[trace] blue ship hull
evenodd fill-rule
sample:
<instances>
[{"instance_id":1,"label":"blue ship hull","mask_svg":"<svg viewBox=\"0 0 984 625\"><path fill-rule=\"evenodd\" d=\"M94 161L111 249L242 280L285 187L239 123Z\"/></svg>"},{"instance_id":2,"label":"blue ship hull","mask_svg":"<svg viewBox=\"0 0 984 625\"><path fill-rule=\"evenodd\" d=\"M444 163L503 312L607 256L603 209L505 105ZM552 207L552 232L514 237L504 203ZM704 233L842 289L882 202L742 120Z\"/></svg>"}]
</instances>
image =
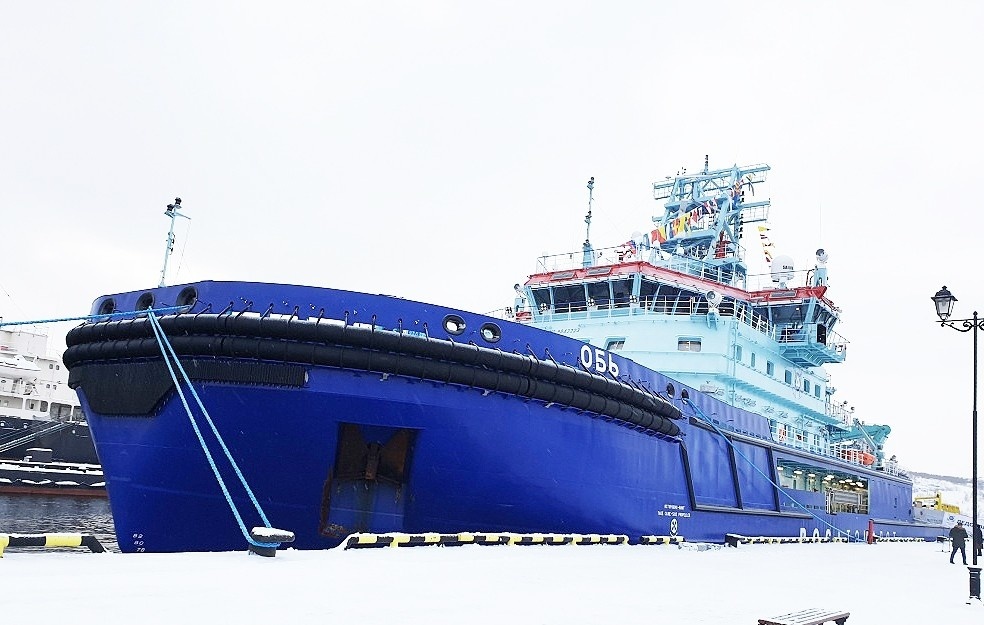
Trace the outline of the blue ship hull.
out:
<instances>
[{"instance_id":1,"label":"blue ship hull","mask_svg":"<svg viewBox=\"0 0 984 625\"><path fill-rule=\"evenodd\" d=\"M103 467L120 546L124 552L232 551L246 546L241 529L203 451L190 419L194 418L247 528L263 524L219 449L219 444L193 405L190 418L165 369L146 315L125 321L112 320L121 312L182 306L180 313L160 317L197 394L272 526L295 532L294 548L317 549L339 545L350 532L461 532L462 530L684 536L688 540L724 542L726 533L769 536L823 535L842 533L862 538L871 519L876 533L935 539L940 527L914 522L910 480L773 442L763 417L720 402L635 363L593 347L586 359L583 342L513 322L390 297L299 286L206 282L98 298L92 310L110 319L86 324L71 334L65 360L78 390ZM496 388L496 383L464 383L452 367L444 378L428 369L404 373L404 362L430 361L440 373L450 359L440 356L400 359L397 349L347 346L336 349L337 361L315 355L321 345L310 329L325 324L430 348L467 347L482 354L524 359L531 368L550 366L581 375L593 389L604 380L655 398L656 409L674 418L641 420L626 406L638 397L617 401L603 388L588 408L568 400L566 384L551 402L541 398L543 381L513 391ZM829 513L823 494L797 491L793 496L775 487L777 462L852 475L867 483L868 513ZM253 325L276 326L261 340L218 326L223 319L254 319ZM489 364L472 368L475 381L492 368ZM369 354L368 361L352 364L361 351ZM247 349L244 345L265 342L270 348Z\"/></svg>"}]
</instances>

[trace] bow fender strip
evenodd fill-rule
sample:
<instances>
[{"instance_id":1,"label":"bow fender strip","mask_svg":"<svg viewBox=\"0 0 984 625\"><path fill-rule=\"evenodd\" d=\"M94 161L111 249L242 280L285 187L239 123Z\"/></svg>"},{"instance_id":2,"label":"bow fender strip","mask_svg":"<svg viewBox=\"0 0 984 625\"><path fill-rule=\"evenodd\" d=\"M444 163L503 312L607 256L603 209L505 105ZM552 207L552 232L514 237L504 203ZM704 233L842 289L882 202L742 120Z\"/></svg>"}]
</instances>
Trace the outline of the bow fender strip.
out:
<instances>
[{"instance_id":1,"label":"bow fender strip","mask_svg":"<svg viewBox=\"0 0 984 625\"><path fill-rule=\"evenodd\" d=\"M677 436L681 430L670 420L682 417L678 408L663 399L619 380L550 361L475 345L368 327L274 317L196 314L160 317L160 322L177 354L191 363L186 365L191 379L300 387L306 382L305 365L350 369L413 377L507 393L584 410L670 436ZM150 414L172 387L160 358L160 350L147 318L139 318L86 324L71 330L66 338L68 346L63 358L70 371L70 386L83 389L94 409L105 414ZM120 382L141 392L123 394L118 392ZM143 363L120 363L136 359ZM245 367L241 360L254 361Z\"/></svg>"}]
</instances>

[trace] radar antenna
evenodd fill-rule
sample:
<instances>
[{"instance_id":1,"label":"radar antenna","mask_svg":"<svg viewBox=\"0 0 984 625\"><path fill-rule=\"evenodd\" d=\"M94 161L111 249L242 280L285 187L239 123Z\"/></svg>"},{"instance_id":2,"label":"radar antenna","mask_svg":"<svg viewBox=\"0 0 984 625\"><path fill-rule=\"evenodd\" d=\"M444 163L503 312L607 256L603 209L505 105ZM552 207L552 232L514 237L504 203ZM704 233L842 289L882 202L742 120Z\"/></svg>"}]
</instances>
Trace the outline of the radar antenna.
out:
<instances>
[{"instance_id":1,"label":"radar antenna","mask_svg":"<svg viewBox=\"0 0 984 625\"><path fill-rule=\"evenodd\" d=\"M181 205L181 197L176 197L173 204L168 204L165 211L165 215L169 217L171 221L167 239L167 242L159 287L164 287L167 267L170 255L173 251L173 246L175 241L174 228L175 221L177 217L190 218L179 212Z\"/></svg>"},{"instance_id":2,"label":"radar antenna","mask_svg":"<svg viewBox=\"0 0 984 625\"><path fill-rule=\"evenodd\" d=\"M584 220L586 224L586 237L583 246L583 254L582 263L585 268L593 265L594 257L594 253L590 241L590 228L592 216L593 190L595 177L591 176L587 184L589 192L588 210Z\"/></svg>"}]
</instances>

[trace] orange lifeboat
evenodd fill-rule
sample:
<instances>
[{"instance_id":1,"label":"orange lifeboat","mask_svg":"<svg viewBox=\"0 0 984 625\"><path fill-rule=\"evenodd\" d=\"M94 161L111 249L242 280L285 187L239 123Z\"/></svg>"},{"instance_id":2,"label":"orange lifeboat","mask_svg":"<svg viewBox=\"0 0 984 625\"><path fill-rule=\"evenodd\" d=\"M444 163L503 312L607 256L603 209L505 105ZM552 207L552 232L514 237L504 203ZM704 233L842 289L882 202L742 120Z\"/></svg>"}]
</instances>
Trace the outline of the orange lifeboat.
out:
<instances>
[{"instance_id":1,"label":"orange lifeboat","mask_svg":"<svg viewBox=\"0 0 984 625\"><path fill-rule=\"evenodd\" d=\"M869 466L873 464L875 460L875 458L873 454L854 449L848 449L839 451L839 457L849 462Z\"/></svg>"}]
</instances>

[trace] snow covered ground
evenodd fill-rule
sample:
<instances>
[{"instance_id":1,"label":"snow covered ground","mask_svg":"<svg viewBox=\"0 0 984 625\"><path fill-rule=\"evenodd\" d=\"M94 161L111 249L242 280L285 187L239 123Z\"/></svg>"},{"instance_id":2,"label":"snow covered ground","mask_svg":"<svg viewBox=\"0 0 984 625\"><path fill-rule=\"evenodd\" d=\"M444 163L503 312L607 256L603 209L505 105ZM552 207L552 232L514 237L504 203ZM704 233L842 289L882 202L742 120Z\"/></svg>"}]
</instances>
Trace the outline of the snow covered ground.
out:
<instances>
[{"instance_id":1,"label":"snow covered ground","mask_svg":"<svg viewBox=\"0 0 984 625\"><path fill-rule=\"evenodd\" d=\"M87 624L257 623L460 624L618 624L701 623L754 625L759 618L810 607L826 607L850 611L849 624L945 623L952 625L984 621L984 605L976 601L968 606L968 572L964 566L948 564L948 553L937 543L743 545L739 548L615 545L414 547L282 552L272 559L239 552L201 554L29 553L9 548L0 563L4 592L3 621Z\"/></svg>"},{"instance_id":2,"label":"snow covered ground","mask_svg":"<svg viewBox=\"0 0 984 625\"><path fill-rule=\"evenodd\" d=\"M285 550L270 560L240 552L204 554L135 554L40 551L8 548L0 562L4 622L58 622L101 625L187 622L416 624L451 623L459 624L720 623L754 625L759 618L810 607L827 607L851 612L848 624L946 623L950 625L984 621L984 605L976 601L968 605L968 570L948 563L949 550L935 543L750 545L732 549L715 545L653 546L605 545L416 547L309 551ZM916 495L942 494L944 500L970 512L970 482L965 478L915 474Z\"/></svg>"}]
</instances>

